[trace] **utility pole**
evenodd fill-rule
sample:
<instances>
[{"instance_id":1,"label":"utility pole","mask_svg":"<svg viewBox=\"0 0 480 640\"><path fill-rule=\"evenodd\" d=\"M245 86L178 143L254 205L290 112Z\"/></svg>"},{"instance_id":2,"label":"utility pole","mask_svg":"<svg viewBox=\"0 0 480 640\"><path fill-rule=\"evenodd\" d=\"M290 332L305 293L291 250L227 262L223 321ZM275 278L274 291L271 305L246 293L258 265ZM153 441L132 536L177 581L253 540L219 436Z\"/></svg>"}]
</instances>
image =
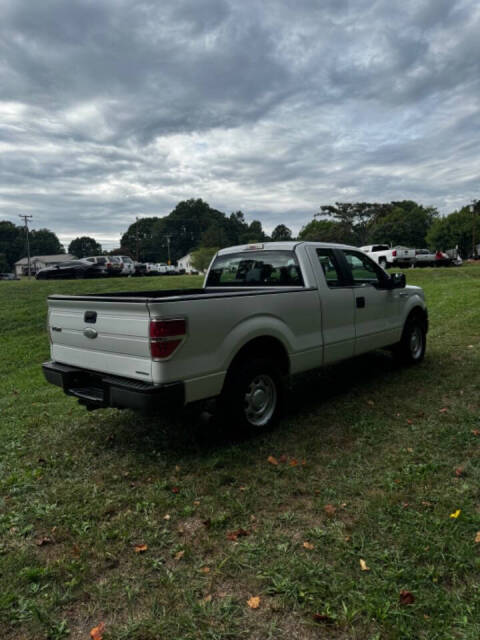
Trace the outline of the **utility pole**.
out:
<instances>
[{"instance_id":1,"label":"utility pole","mask_svg":"<svg viewBox=\"0 0 480 640\"><path fill-rule=\"evenodd\" d=\"M167 244L168 250L168 265L172 264L171 263L170 254L170 243L171 235L166 235Z\"/></svg>"},{"instance_id":2,"label":"utility pole","mask_svg":"<svg viewBox=\"0 0 480 640\"><path fill-rule=\"evenodd\" d=\"M32 219L32 215L19 215L20 218L24 220L24 224L26 232L26 246L27 250L28 272L28 276L30 279L31 274L30 253L29 235L28 220Z\"/></svg>"},{"instance_id":3,"label":"utility pole","mask_svg":"<svg viewBox=\"0 0 480 640\"><path fill-rule=\"evenodd\" d=\"M138 226L139 218L140 217L136 216L135 235L136 233L136 259L137 263L139 259L139 245L138 230Z\"/></svg>"},{"instance_id":4,"label":"utility pole","mask_svg":"<svg viewBox=\"0 0 480 640\"><path fill-rule=\"evenodd\" d=\"M477 217L476 212L476 208L478 201L474 201L474 203L470 204L469 207L473 217L472 232L472 256L475 260L477 258L476 235L476 219Z\"/></svg>"}]
</instances>

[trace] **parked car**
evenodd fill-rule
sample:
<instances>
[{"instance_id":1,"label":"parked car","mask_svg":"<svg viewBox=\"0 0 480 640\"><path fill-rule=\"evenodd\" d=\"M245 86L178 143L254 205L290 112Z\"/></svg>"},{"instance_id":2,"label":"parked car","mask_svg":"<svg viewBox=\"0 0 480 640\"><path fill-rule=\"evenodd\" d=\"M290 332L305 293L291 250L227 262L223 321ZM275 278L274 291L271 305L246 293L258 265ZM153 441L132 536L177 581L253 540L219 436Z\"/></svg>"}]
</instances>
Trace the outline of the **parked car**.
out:
<instances>
[{"instance_id":1,"label":"parked car","mask_svg":"<svg viewBox=\"0 0 480 640\"><path fill-rule=\"evenodd\" d=\"M135 274L135 268L134 261L128 256L124 256L117 255L113 256L109 256L111 260L121 265L121 275L126 276L131 276Z\"/></svg>"},{"instance_id":2,"label":"parked car","mask_svg":"<svg viewBox=\"0 0 480 640\"><path fill-rule=\"evenodd\" d=\"M113 261L110 256L92 256L90 257L86 257L81 259L81 261L91 264L96 264L101 268L103 275L110 276L120 275L122 268L121 262Z\"/></svg>"},{"instance_id":3,"label":"parked car","mask_svg":"<svg viewBox=\"0 0 480 640\"><path fill-rule=\"evenodd\" d=\"M168 265L165 263L147 263L147 272L151 275L168 275Z\"/></svg>"},{"instance_id":4,"label":"parked car","mask_svg":"<svg viewBox=\"0 0 480 640\"><path fill-rule=\"evenodd\" d=\"M420 362L425 354L428 317L423 290L416 286L407 286L404 273L388 274L359 249L343 245L308 242L279 242L226 248L219 251L211 263L202 288L94 294L86 296L52 295L48 297L51 361L42 364L46 379L77 399L90 410L107 407L160 411L215 397L220 407L231 419L224 423L259 430L273 423L280 414L287 378L291 375L326 365L379 348L390 348L399 360L412 364Z\"/></svg>"},{"instance_id":5,"label":"parked car","mask_svg":"<svg viewBox=\"0 0 480 640\"><path fill-rule=\"evenodd\" d=\"M134 268L135 270L133 275L138 276L142 276L146 275L147 271L147 265L144 263L139 262L135 261L134 264Z\"/></svg>"},{"instance_id":6,"label":"parked car","mask_svg":"<svg viewBox=\"0 0 480 640\"><path fill-rule=\"evenodd\" d=\"M366 253L384 269L395 266L398 267L409 267L415 264L416 258L415 249L411 249L402 246L390 247L386 244L379 244L375 245L370 245L359 248Z\"/></svg>"},{"instance_id":7,"label":"parked car","mask_svg":"<svg viewBox=\"0 0 480 640\"><path fill-rule=\"evenodd\" d=\"M104 266L99 264L86 262L81 260L76 260L74 261L68 261L41 269L37 272L35 277L39 280L48 279L63 279L86 278L105 277L105 270Z\"/></svg>"},{"instance_id":8,"label":"parked car","mask_svg":"<svg viewBox=\"0 0 480 640\"><path fill-rule=\"evenodd\" d=\"M426 266L434 267L445 266L450 266L453 261L447 254L440 251L432 252L427 249L416 249L416 261L415 266L419 267Z\"/></svg>"},{"instance_id":9,"label":"parked car","mask_svg":"<svg viewBox=\"0 0 480 640\"><path fill-rule=\"evenodd\" d=\"M19 280L15 273L0 273L0 280L11 281Z\"/></svg>"}]
</instances>

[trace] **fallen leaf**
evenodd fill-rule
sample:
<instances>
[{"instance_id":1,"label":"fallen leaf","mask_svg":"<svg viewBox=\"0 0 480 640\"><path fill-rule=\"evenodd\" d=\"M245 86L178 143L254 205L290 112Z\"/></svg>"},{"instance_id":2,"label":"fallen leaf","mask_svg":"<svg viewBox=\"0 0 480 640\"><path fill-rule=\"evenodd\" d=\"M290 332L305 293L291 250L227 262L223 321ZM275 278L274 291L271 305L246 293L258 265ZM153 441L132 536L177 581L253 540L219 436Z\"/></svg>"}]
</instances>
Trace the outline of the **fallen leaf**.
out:
<instances>
[{"instance_id":1,"label":"fallen leaf","mask_svg":"<svg viewBox=\"0 0 480 640\"><path fill-rule=\"evenodd\" d=\"M298 466L298 461L294 458L292 458L289 462L289 466L293 467Z\"/></svg>"},{"instance_id":2,"label":"fallen leaf","mask_svg":"<svg viewBox=\"0 0 480 640\"><path fill-rule=\"evenodd\" d=\"M446 407L442 408L439 411L439 413L446 413L448 412L448 408Z\"/></svg>"},{"instance_id":3,"label":"fallen leaf","mask_svg":"<svg viewBox=\"0 0 480 640\"><path fill-rule=\"evenodd\" d=\"M332 516L336 513L336 507L331 504L328 504L324 506L324 510L327 515Z\"/></svg>"},{"instance_id":4,"label":"fallen leaf","mask_svg":"<svg viewBox=\"0 0 480 640\"><path fill-rule=\"evenodd\" d=\"M231 532L227 532L227 539L232 541L236 541L239 537L245 537L249 535L249 532L243 529L244 528L240 528L236 530Z\"/></svg>"},{"instance_id":5,"label":"fallen leaf","mask_svg":"<svg viewBox=\"0 0 480 640\"><path fill-rule=\"evenodd\" d=\"M36 540L35 543L38 546L43 546L54 543L53 542L53 540L49 537L45 536Z\"/></svg>"},{"instance_id":6,"label":"fallen leaf","mask_svg":"<svg viewBox=\"0 0 480 640\"><path fill-rule=\"evenodd\" d=\"M470 432L475 436L480 436L480 431L479 429L475 429Z\"/></svg>"},{"instance_id":7,"label":"fallen leaf","mask_svg":"<svg viewBox=\"0 0 480 640\"><path fill-rule=\"evenodd\" d=\"M78 545L76 544L74 544L72 548L72 550L75 555L79 555L80 553L80 549Z\"/></svg>"},{"instance_id":8,"label":"fallen leaf","mask_svg":"<svg viewBox=\"0 0 480 640\"><path fill-rule=\"evenodd\" d=\"M179 489L178 487L174 487L171 489L172 493L177 494L179 493Z\"/></svg>"},{"instance_id":9,"label":"fallen leaf","mask_svg":"<svg viewBox=\"0 0 480 640\"><path fill-rule=\"evenodd\" d=\"M317 613L313 615L313 620L318 623L330 624L334 624L334 619L327 615Z\"/></svg>"},{"instance_id":10,"label":"fallen leaf","mask_svg":"<svg viewBox=\"0 0 480 640\"><path fill-rule=\"evenodd\" d=\"M210 568L207 566L205 566L200 569L200 571L203 573L208 573L210 572Z\"/></svg>"},{"instance_id":11,"label":"fallen leaf","mask_svg":"<svg viewBox=\"0 0 480 640\"><path fill-rule=\"evenodd\" d=\"M278 465L278 460L273 456L269 456L267 459L268 462L273 465Z\"/></svg>"},{"instance_id":12,"label":"fallen leaf","mask_svg":"<svg viewBox=\"0 0 480 640\"><path fill-rule=\"evenodd\" d=\"M135 545L134 549L135 553L143 553L148 549L148 545L143 543L141 544Z\"/></svg>"},{"instance_id":13,"label":"fallen leaf","mask_svg":"<svg viewBox=\"0 0 480 640\"><path fill-rule=\"evenodd\" d=\"M362 571L370 571L370 569L367 565L365 561L366 560L361 559L359 560L360 566Z\"/></svg>"},{"instance_id":14,"label":"fallen leaf","mask_svg":"<svg viewBox=\"0 0 480 640\"><path fill-rule=\"evenodd\" d=\"M247 602L247 604L251 609L255 609L259 608L260 604L260 597L258 596L253 596L255 597L251 597Z\"/></svg>"},{"instance_id":15,"label":"fallen leaf","mask_svg":"<svg viewBox=\"0 0 480 640\"><path fill-rule=\"evenodd\" d=\"M171 516L169 514L165 514L165 517L164 515L163 519L168 521L169 519L170 521Z\"/></svg>"},{"instance_id":16,"label":"fallen leaf","mask_svg":"<svg viewBox=\"0 0 480 640\"><path fill-rule=\"evenodd\" d=\"M178 561L184 556L185 552L184 550L177 552L174 557L176 561Z\"/></svg>"},{"instance_id":17,"label":"fallen leaf","mask_svg":"<svg viewBox=\"0 0 480 640\"><path fill-rule=\"evenodd\" d=\"M105 627L105 624L101 621L97 626L91 629L90 633L90 637L94 640L102 640Z\"/></svg>"},{"instance_id":18,"label":"fallen leaf","mask_svg":"<svg viewBox=\"0 0 480 640\"><path fill-rule=\"evenodd\" d=\"M203 603L208 603L212 601L212 596L213 595L209 594L208 595L204 597L201 601Z\"/></svg>"},{"instance_id":19,"label":"fallen leaf","mask_svg":"<svg viewBox=\"0 0 480 640\"><path fill-rule=\"evenodd\" d=\"M480 531L478 532L477 533L475 537L475 543L480 543Z\"/></svg>"},{"instance_id":20,"label":"fallen leaf","mask_svg":"<svg viewBox=\"0 0 480 640\"><path fill-rule=\"evenodd\" d=\"M407 419L407 424L411 425L413 424L413 420L409 419Z\"/></svg>"},{"instance_id":21,"label":"fallen leaf","mask_svg":"<svg viewBox=\"0 0 480 640\"><path fill-rule=\"evenodd\" d=\"M175 471L178 472L181 470L181 467L178 465L175 466Z\"/></svg>"},{"instance_id":22,"label":"fallen leaf","mask_svg":"<svg viewBox=\"0 0 480 640\"><path fill-rule=\"evenodd\" d=\"M304 543L303 541L303 546L305 549L312 550L315 548L313 544L306 541Z\"/></svg>"},{"instance_id":23,"label":"fallen leaf","mask_svg":"<svg viewBox=\"0 0 480 640\"><path fill-rule=\"evenodd\" d=\"M461 510L459 509L454 512L450 514L450 518L457 519L461 513Z\"/></svg>"},{"instance_id":24,"label":"fallen leaf","mask_svg":"<svg viewBox=\"0 0 480 640\"><path fill-rule=\"evenodd\" d=\"M407 448L407 452L412 453L413 453L413 448L409 447Z\"/></svg>"},{"instance_id":25,"label":"fallen leaf","mask_svg":"<svg viewBox=\"0 0 480 640\"><path fill-rule=\"evenodd\" d=\"M200 501L199 500L195 500L193 504L196 506L199 506L200 505Z\"/></svg>"},{"instance_id":26,"label":"fallen leaf","mask_svg":"<svg viewBox=\"0 0 480 640\"><path fill-rule=\"evenodd\" d=\"M455 471L455 476L458 477L463 477L466 475L463 468L456 468Z\"/></svg>"},{"instance_id":27,"label":"fallen leaf","mask_svg":"<svg viewBox=\"0 0 480 640\"><path fill-rule=\"evenodd\" d=\"M413 604L415 600L415 598L412 593L406 590L402 590L400 593L399 597L400 601L400 604L404 606Z\"/></svg>"}]
</instances>

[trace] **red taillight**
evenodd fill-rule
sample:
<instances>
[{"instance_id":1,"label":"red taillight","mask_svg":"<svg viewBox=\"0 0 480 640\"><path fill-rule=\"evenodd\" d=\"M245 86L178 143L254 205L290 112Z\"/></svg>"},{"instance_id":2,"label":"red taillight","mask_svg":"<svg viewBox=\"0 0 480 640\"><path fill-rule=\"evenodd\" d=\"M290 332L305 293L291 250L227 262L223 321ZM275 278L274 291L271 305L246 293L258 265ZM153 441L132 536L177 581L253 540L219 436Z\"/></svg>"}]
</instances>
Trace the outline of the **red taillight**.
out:
<instances>
[{"instance_id":1,"label":"red taillight","mask_svg":"<svg viewBox=\"0 0 480 640\"><path fill-rule=\"evenodd\" d=\"M150 321L149 331L150 341L150 350L152 358L159 359L163 359L169 357L177 348L181 344L186 333L186 323L185 319L181 319L159 320L154 319Z\"/></svg>"},{"instance_id":2,"label":"red taillight","mask_svg":"<svg viewBox=\"0 0 480 640\"><path fill-rule=\"evenodd\" d=\"M395 257L397 256L397 251L394 249L392 252L392 256Z\"/></svg>"}]
</instances>

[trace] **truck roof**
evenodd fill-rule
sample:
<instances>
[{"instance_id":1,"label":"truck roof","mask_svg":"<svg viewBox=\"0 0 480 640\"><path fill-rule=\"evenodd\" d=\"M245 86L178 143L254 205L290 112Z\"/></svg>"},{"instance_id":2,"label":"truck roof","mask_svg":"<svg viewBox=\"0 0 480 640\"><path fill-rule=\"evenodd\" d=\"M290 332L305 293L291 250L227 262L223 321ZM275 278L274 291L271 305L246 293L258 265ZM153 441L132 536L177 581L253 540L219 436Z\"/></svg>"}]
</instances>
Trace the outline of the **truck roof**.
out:
<instances>
[{"instance_id":1,"label":"truck roof","mask_svg":"<svg viewBox=\"0 0 480 640\"><path fill-rule=\"evenodd\" d=\"M218 251L218 255L223 255L231 253L235 253L253 250L285 250L292 251L299 245L314 246L320 248L331 248L354 249L358 250L358 247L339 243L316 242L306 241L282 241L276 242L253 243L228 247Z\"/></svg>"}]
</instances>

